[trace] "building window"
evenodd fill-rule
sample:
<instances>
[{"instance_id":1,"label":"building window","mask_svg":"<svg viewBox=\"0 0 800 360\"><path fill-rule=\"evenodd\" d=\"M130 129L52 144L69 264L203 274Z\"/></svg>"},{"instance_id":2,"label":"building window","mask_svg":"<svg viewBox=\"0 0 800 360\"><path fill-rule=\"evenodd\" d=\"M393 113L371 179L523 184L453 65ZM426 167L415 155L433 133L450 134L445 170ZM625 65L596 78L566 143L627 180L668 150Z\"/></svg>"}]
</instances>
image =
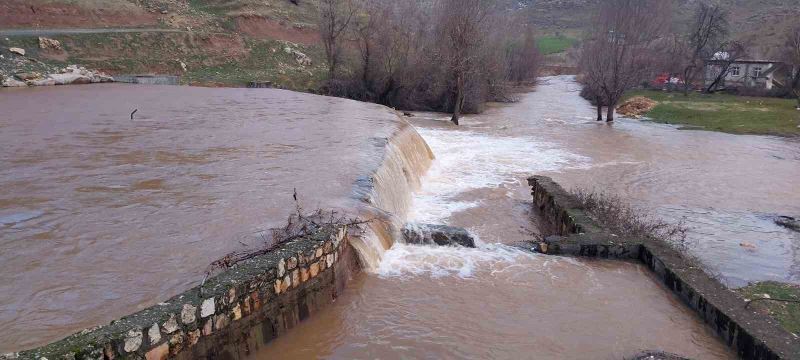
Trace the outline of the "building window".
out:
<instances>
[{"instance_id":1,"label":"building window","mask_svg":"<svg viewBox=\"0 0 800 360\"><path fill-rule=\"evenodd\" d=\"M754 78L758 78L762 76L762 67L754 67L753 70L753 76Z\"/></svg>"},{"instance_id":2,"label":"building window","mask_svg":"<svg viewBox=\"0 0 800 360\"><path fill-rule=\"evenodd\" d=\"M730 69L730 75L733 76L740 76L740 67L738 66L732 66Z\"/></svg>"}]
</instances>

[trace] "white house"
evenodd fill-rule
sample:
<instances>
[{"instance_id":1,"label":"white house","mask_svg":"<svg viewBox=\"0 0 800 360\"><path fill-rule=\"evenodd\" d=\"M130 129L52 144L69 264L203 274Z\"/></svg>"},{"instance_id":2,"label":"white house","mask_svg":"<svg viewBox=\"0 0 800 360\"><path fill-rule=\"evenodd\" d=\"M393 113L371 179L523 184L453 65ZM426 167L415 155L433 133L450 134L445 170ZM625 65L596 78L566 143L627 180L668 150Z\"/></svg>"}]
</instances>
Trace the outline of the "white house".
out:
<instances>
[{"instance_id":1,"label":"white house","mask_svg":"<svg viewBox=\"0 0 800 360\"><path fill-rule=\"evenodd\" d=\"M743 87L767 90L771 90L776 86L783 87L785 80L783 72L785 67L783 63L778 61L767 60L743 59L734 61L729 67L727 73L717 86L717 88L738 88ZM706 60L705 65L705 70L704 83L706 87L712 84L728 62L726 59L715 56L714 59Z\"/></svg>"}]
</instances>

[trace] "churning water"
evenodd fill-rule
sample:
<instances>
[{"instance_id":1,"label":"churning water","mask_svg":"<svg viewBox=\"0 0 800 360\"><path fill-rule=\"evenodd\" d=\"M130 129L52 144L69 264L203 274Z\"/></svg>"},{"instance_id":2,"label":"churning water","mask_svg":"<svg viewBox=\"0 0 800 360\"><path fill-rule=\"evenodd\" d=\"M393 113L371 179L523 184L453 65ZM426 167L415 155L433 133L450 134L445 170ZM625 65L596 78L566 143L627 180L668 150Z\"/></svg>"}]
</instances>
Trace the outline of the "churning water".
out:
<instances>
[{"instance_id":1,"label":"churning water","mask_svg":"<svg viewBox=\"0 0 800 360\"><path fill-rule=\"evenodd\" d=\"M437 114L417 114L409 126L384 107L282 91L104 86L39 89L3 93L0 104L10 110L0 121L3 166L0 170L0 350L46 342L88 326L96 325L162 300L194 284L206 264L228 252L254 246L252 232L282 222L294 206L290 196L296 187L305 208L332 207L382 219L370 225L372 236L353 242L367 271L356 276L336 302L252 355L256 358L457 358L618 359L644 349L661 349L700 359L721 359L733 357L709 329L637 264L540 256L519 247L538 228L530 213L530 191L523 179L532 174L549 175L567 186L608 189L670 220L687 219L698 256L732 284L761 279L799 280L798 236L771 224L770 214L799 214L800 145L784 139L676 130L672 127L622 120L611 126L593 122L593 109L577 95L578 87L570 76L549 78L517 104L496 106L456 127ZM476 249L410 245L395 241L399 227L407 221L465 226L478 238ZM130 121L127 114L138 106L141 117Z\"/></svg>"},{"instance_id":2,"label":"churning water","mask_svg":"<svg viewBox=\"0 0 800 360\"><path fill-rule=\"evenodd\" d=\"M559 126L573 122L586 123L574 113L593 114L587 104L571 92L558 92L572 80L563 78L541 86L538 91L525 96L523 103L491 109L486 114L467 118L465 126L455 127L436 114L419 114L411 120L436 157L412 197L405 219L412 222L448 224L468 228L478 239L475 249L394 243L383 252L378 264L356 278L332 308L323 310L284 337L279 338L253 355L256 359L325 357L340 358L456 358L619 359L646 349L662 349L705 360L734 357L696 317L663 289L641 265L622 262L592 261L536 255L520 247L537 228L530 213L530 192L523 179L532 174L565 172L624 166L627 160L602 160L542 136L539 126ZM561 118L544 117L530 107L551 108L551 95L580 109L569 108ZM508 121L507 113L513 114L515 122Z\"/></svg>"}]
</instances>

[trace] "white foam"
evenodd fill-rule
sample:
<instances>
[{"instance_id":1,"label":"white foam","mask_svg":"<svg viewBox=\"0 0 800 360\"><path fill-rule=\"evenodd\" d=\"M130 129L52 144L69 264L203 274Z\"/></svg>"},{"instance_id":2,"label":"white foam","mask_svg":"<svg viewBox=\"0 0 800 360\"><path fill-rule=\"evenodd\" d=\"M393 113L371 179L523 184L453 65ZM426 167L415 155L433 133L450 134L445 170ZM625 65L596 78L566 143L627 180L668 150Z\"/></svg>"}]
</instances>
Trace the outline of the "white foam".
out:
<instances>
[{"instance_id":1,"label":"white foam","mask_svg":"<svg viewBox=\"0 0 800 360\"><path fill-rule=\"evenodd\" d=\"M386 277L430 276L435 278L439 277L454 276L465 278L471 278L478 269L492 269L492 271L512 266L518 266L522 259L532 258L536 255L517 248L500 244L482 244L475 248L468 248L448 246L422 245L413 245L401 243L396 243L385 255L376 271L379 276Z\"/></svg>"},{"instance_id":2,"label":"white foam","mask_svg":"<svg viewBox=\"0 0 800 360\"><path fill-rule=\"evenodd\" d=\"M467 202L454 199L459 195L474 189L487 188L494 188L506 183L515 182L520 175L530 175L545 171L551 171L570 166L584 165L589 162L588 158L574 154L543 141L525 137L492 136L465 130L449 130L419 128L418 132L426 141L437 158L422 181L422 189L415 195L408 219L419 222L445 223L450 214L477 206L479 202Z\"/></svg>"},{"instance_id":3,"label":"white foam","mask_svg":"<svg viewBox=\"0 0 800 360\"><path fill-rule=\"evenodd\" d=\"M461 129L451 130L419 128L418 132L426 141L436 157L431 167L423 178L420 191L414 194L408 220L417 222L446 224L449 217L454 213L478 206L480 201L467 201L457 198L461 195L475 189L500 187L509 184L518 184L519 177L574 166L585 166L589 159L558 148L552 144L531 138L521 137L494 136ZM518 272L521 267L534 271L548 271L547 262L537 259L535 254L512 246L494 243L488 244L476 239L476 248L417 245L413 245L396 242L383 256L379 264L371 270L380 276L405 278L417 276L445 277L454 276L466 279L472 278L478 272L497 274L511 271Z\"/></svg>"}]
</instances>

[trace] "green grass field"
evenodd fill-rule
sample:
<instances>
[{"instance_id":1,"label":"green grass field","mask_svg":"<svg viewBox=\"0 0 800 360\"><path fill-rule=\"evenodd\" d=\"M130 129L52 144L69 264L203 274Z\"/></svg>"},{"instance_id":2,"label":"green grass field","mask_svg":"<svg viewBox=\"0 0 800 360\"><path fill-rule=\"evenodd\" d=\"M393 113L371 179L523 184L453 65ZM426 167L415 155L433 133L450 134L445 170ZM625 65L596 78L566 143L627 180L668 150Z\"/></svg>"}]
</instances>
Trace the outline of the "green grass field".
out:
<instances>
[{"instance_id":1,"label":"green grass field","mask_svg":"<svg viewBox=\"0 0 800 360\"><path fill-rule=\"evenodd\" d=\"M629 93L625 97L642 96L658 101L658 105L646 115L652 121L663 123L687 125L687 128L717 131L736 134L753 134L787 136L800 136L800 111L796 110L796 101L788 99L737 96L724 94L712 94L690 93L688 97L682 94L651 90L637 90Z\"/></svg>"},{"instance_id":2,"label":"green grass field","mask_svg":"<svg viewBox=\"0 0 800 360\"><path fill-rule=\"evenodd\" d=\"M537 46L540 52L544 55L546 55L564 52L565 51L577 42L577 40L573 38L562 36L542 36L537 39Z\"/></svg>"},{"instance_id":3,"label":"green grass field","mask_svg":"<svg viewBox=\"0 0 800 360\"><path fill-rule=\"evenodd\" d=\"M772 301L768 300L758 300L749 306L758 311L767 313L779 321L784 328L795 334L800 334L800 304L796 303ZM766 294L772 299L782 299L800 301L800 286L780 283L776 282L760 282L737 290L746 298L750 300L761 298Z\"/></svg>"}]
</instances>

